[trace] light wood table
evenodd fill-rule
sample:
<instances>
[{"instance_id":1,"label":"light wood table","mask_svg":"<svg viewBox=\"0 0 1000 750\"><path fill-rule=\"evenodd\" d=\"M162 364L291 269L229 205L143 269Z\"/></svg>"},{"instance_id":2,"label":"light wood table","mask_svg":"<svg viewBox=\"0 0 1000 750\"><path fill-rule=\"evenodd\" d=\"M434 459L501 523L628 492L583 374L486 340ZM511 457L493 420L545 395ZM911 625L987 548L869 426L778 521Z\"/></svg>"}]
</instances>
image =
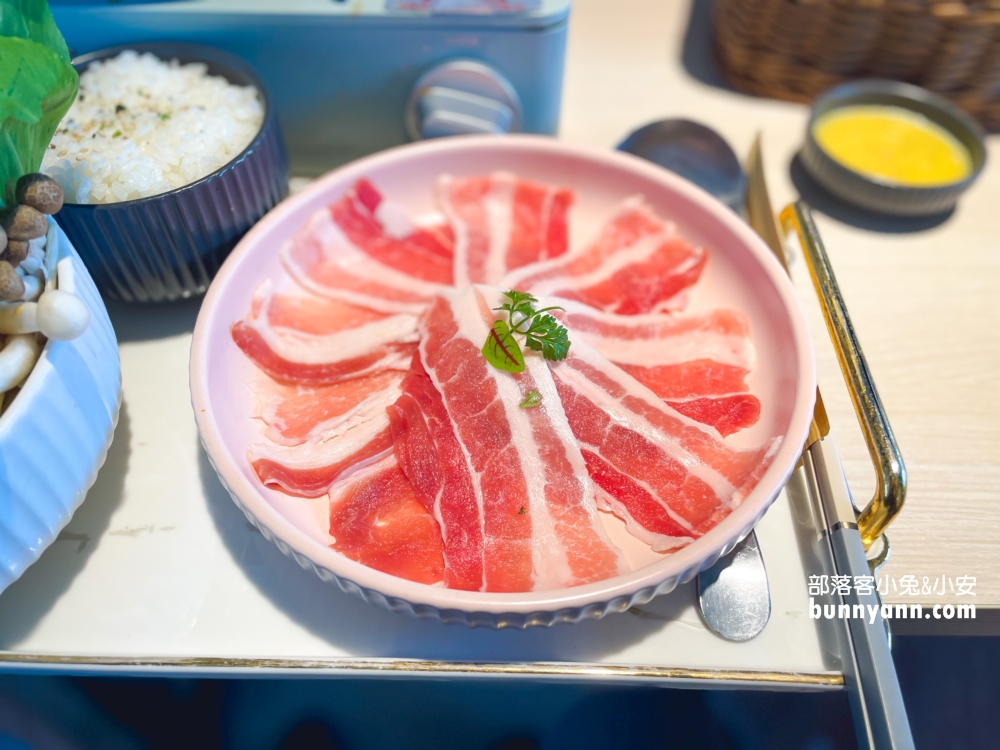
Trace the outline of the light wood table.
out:
<instances>
[{"instance_id":1,"label":"light wood table","mask_svg":"<svg viewBox=\"0 0 1000 750\"><path fill-rule=\"evenodd\" d=\"M717 128L743 156L757 133L762 132L767 176L776 210L801 194L813 202L819 227L909 471L909 491L905 509L890 531L892 555L880 573L896 583L909 574L929 584L963 576L976 577L975 598L954 593L905 595L889 586L887 601L926 604L972 602L981 608L1000 608L1000 295L996 289L1000 276L1000 136L990 136L987 168L951 216L938 224L850 217L857 227L823 214L841 216L841 207L809 192L791 165L802 142L808 115L806 106L756 98L713 85L707 2L648 0L575 0L570 30L561 138L573 142L613 147L629 131L656 118L681 117L698 120ZM821 387L852 491L862 505L874 491L874 473L814 297L803 260L797 256L792 270L814 332ZM1000 633L996 612L980 612L980 629L989 620ZM972 632L967 623L954 622L950 632Z\"/></svg>"}]
</instances>

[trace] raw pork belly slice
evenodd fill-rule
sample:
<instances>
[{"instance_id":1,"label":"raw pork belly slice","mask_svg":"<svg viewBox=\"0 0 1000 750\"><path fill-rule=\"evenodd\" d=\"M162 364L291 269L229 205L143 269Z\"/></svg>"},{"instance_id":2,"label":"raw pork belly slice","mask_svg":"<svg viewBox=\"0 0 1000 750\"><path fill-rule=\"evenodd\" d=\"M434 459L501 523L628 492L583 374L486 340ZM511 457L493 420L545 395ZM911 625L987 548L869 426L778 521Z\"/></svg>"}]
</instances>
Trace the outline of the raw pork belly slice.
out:
<instances>
[{"instance_id":1,"label":"raw pork belly slice","mask_svg":"<svg viewBox=\"0 0 1000 750\"><path fill-rule=\"evenodd\" d=\"M722 436L727 436L756 424L760 417L761 405L756 396L748 393L740 393L722 396L707 396L678 401L668 399L664 397L664 402L679 412L699 422L716 428ZM640 381L652 388L645 380L643 376L634 374ZM707 365L711 366L715 364L707 361Z\"/></svg>"},{"instance_id":2,"label":"raw pork belly slice","mask_svg":"<svg viewBox=\"0 0 1000 750\"><path fill-rule=\"evenodd\" d=\"M355 471L392 453L392 436L387 417L374 410L367 421L347 427L341 432L333 431L324 440L291 446L281 445L268 441L251 445L248 451L248 461L262 484L282 489L288 493L309 497L316 497L326 493L335 482Z\"/></svg>"},{"instance_id":3,"label":"raw pork belly slice","mask_svg":"<svg viewBox=\"0 0 1000 750\"><path fill-rule=\"evenodd\" d=\"M369 182L361 181L333 206L317 212L304 227L285 243L281 251L283 263L293 278L310 290L319 294L384 312L419 314L432 296L450 285L452 274L450 233L434 228L421 228L414 225L399 207L383 199Z\"/></svg>"},{"instance_id":4,"label":"raw pork belly slice","mask_svg":"<svg viewBox=\"0 0 1000 750\"><path fill-rule=\"evenodd\" d=\"M629 571L628 562L605 532L598 508L617 514L633 535L658 551L670 551L707 533L747 496L769 466L781 437L753 450L736 450L721 438L757 422L761 408L745 382L755 360L746 316L726 309L688 317L662 314L680 308L705 267L707 252L684 241L638 197L624 201L591 245L569 253L567 215L573 192L498 174L438 180L437 197L448 224L418 226L366 180L360 180L335 203L317 213L281 247L281 260L290 277L279 291L267 281L255 293L248 317L232 325L233 340L260 371L251 382L262 436L246 452L251 467L264 486L305 497L329 496L331 547L362 564L412 581L470 591L511 592L553 590L600 581ZM566 310L557 313L574 342L567 360L551 363L527 349L523 373L496 371L480 353L507 288L530 292ZM540 406L520 408L532 391L541 395Z\"/></svg>"},{"instance_id":5,"label":"raw pork belly slice","mask_svg":"<svg viewBox=\"0 0 1000 750\"><path fill-rule=\"evenodd\" d=\"M255 293L252 305L252 317L257 318L266 305L267 321L272 327L292 329L303 333L323 335L385 319L388 314L355 305L339 300L319 296L297 290L293 293L271 292L271 282L264 282Z\"/></svg>"},{"instance_id":6,"label":"raw pork belly slice","mask_svg":"<svg viewBox=\"0 0 1000 750\"><path fill-rule=\"evenodd\" d=\"M724 436L753 425L760 417L760 401L748 391L745 380L754 363L755 353L750 337L749 322L743 313L720 308L701 316L651 315L622 316L599 312L579 304L563 303L567 311L557 314L577 337L591 344L595 349L645 385L676 410L700 422L713 426Z\"/></svg>"},{"instance_id":7,"label":"raw pork belly slice","mask_svg":"<svg viewBox=\"0 0 1000 750\"><path fill-rule=\"evenodd\" d=\"M484 588L483 565L483 536L480 510L465 453L457 438L441 397L428 376L418 353L414 355L411 369L401 384L402 395L387 411L392 431L395 454L411 484L416 496L439 523L444 545L444 584L450 588L478 591Z\"/></svg>"},{"instance_id":8,"label":"raw pork belly slice","mask_svg":"<svg viewBox=\"0 0 1000 750\"><path fill-rule=\"evenodd\" d=\"M636 365L670 365L700 359L708 359L746 370L752 367L755 355L750 336L749 321L743 313L723 308L697 315L653 314L626 316L599 312L588 306L557 300L545 300L546 304L560 304L566 309L555 313L571 331L575 340L582 339L613 361Z\"/></svg>"},{"instance_id":9,"label":"raw pork belly slice","mask_svg":"<svg viewBox=\"0 0 1000 750\"><path fill-rule=\"evenodd\" d=\"M277 443L290 446L319 441L340 433L379 414L396 401L401 392L399 386L405 374L398 370L383 370L325 386L286 385L263 376L249 384L257 399L258 415L266 424L265 437Z\"/></svg>"},{"instance_id":10,"label":"raw pork belly slice","mask_svg":"<svg viewBox=\"0 0 1000 750\"><path fill-rule=\"evenodd\" d=\"M584 249L538 265L513 271L498 283L504 288L514 288L534 294L581 301L601 310L627 315L659 311L678 306L675 297L697 281L707 260L705 248L692 246L676 234L674 227L661 221L637 196L623 202L616 213L602 228L595 242Z\"/></svg>"},{"instance_id":11,"label":"raw pork belly slice","mask_svg":"<svg viewBox=\"0 0 1000 750\"><path fill-rule=\"evenodd\" d=\"M333 489L330 494L330 533L334 538L333 548L353 560L386 573L421 583L432 584L441 582L444 568L441 534L434 518L415 497L413 490L392 455L356 473Z\"/></svg>"},{"instance_id":12,"label":"raw pork belly slice","mask_svg":"<svg viewBox=\"0 0 1000 750\"><path fill-rule=\"evenodd\" d=\"M336 224L352 244L386 266L399 270L419 279L442 284L451 284L453 276L452 261L453 250L450 230L444 233L441 229L416 226L398 205L384 198L369 181L361 179L341 199L330 207L330 212Z\"/></svg>"},{"instance_id":13,"label":"raw pork belly slice","mask_svg":"<svg viewBox=\"0 0 1000 750\"><path fill-rule=\"evenodd\" d=\"M437 192L439 204L450 222L454 238L454 285L462 289L472 283L495 283L511 269L563 255L568 247L567 212L573 201L573 193L568 189L529 182L507 173L498 172L487 176L460 178L445 175L438 179Z\"/></svg>"},{"instance_id":14,"label":"raw pork belly slice","mask_svg":"<svg viewBox=\"0 0 1000 750\"><path fill-rule=\"evenodd\" d=\"M250 318L233 324L231 331L234 341L259 368L277 381L314 385L330 384L384 369L407 369L418 337L416 317L408 314L386 315L372 314L362 316L354 306L335 305L336 309L343 317L324 323L321 315L311 313L330 311L321 303L307 302L308 298L301 297L292 303L282 295L272 294L266 289L254 299ZM296 327L292 328L274 324L271 307L278 299L281 312L277 320L292 322ZM339 320L354 322L367 321L353 327L340 329L336 327ZM313 330L331 330L326 333L306 332Z\"/></svg>"},{"instance_id":15,"label":"raw pork belly slice","mask_svg":"<svg viewBox=\"0 0 1000 750\"><path fill-rule=\"evenodd\" d=\"M482 524L485 591L548 590L606 579L627 569L623 556L607 538L597 514L595 488L588 478L585 463L568 424L546 362L537 355L526 356L526 371L516 375L492 369L479 350L495 317L490 308L500 305L500 290L470 286L448 299L437 298L421 321L421 361L441 399L462 448ZM542 406L523 409L518 406L532 389L542 394ZM404 471L411 477L409 465L403 464Z\"/></svg>"},{"instance_id":16,"label":"raw pork belly slice","mask_svg":"<svg viewBox=\"0 0 1000 750\"><path fill-rule=\"evenodd\" d=\"M747 495L765 471L781 440L776 438L757 450L737 451L712 432L665 405L655 394L582 342L576 342L568 359L552 367L562 404L583 453L590 474L602 491L599 501L624 520L631 533L660 552L688 543L717 525Z\"/></svg>"}]
</instances>

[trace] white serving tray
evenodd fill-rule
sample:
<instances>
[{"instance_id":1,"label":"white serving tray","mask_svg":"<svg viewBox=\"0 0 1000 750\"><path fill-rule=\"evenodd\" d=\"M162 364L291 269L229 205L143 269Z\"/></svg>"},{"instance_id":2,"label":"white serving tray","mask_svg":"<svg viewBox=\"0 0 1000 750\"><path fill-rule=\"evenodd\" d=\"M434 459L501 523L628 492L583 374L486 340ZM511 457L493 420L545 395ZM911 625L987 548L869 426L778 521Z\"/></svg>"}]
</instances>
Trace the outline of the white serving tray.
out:
<instances>
[{"instance_id":1,"label":"white serving tray","mask_svg":"<svg viewBox=\"0 0 1000 750\"><path fill-rule=\"evenodd\" d=\"M179 675L483 674L626 681L662 680L675 685L820 689L844 687L835 639L820 633L808 614L808 574L798 539L815 538L800 470L756 528L772 591L772 618L761 635L747 643L727 642L710 632L699 619L693 582L630 612L583 623L517 631L476 630L407 618L367 604L300 568L252 528L220 484L199 443L188 393L188 352L199 300L168 306L113 306L109 311L120 341L124 396L118 427L107 461L85 503L40 560L0 597L0 670ZM838 462L831 438L823 442L830 461Z\"/></svg>"}]
</instances>

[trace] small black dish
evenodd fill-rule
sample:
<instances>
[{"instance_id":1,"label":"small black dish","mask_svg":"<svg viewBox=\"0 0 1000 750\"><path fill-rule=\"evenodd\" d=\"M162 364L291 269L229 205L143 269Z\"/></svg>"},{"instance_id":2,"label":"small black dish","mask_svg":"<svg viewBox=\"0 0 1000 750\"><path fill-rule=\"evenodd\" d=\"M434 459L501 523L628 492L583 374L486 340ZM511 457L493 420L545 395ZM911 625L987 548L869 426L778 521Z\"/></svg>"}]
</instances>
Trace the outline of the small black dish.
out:
<instances>
[{"instance_id":1,"label":"small black dish","mask_svg":"<svg viewBox=\"0 0 1000 750\"><path fill-rule=\"evenodd\" d=\"M221 76L238 86L254 85L264 105L264 118L260 131L246 148L230 162L197 181L168 192L146 198L108 204L65 204L55 218L83 259L102 294L110 298L139 302L154 302L174 300L204 293L227 255L243 235L288 193L288 162L277 118L262 81L247 63L234 55L209 47L185 43L161 42L126 45L82 55L72 61L80 74L94 61L114 57L126 50L151 53L164 60L176 59L183 63L201 62L207 65L209 75Z\"/></svg>"},{"instance_id":2,"label":"small black dish","mask_svg":"<svg viewBox=\"0 0 1000 750\"><path fill-rule=\"evenodd\" d=\"M983 129L970 117L941 96L914 85L889 80L862 80L838 86L821 95L813 106L801 155L803 165L812 178L838 198L867 210L897 216L924 216L944 214L953 208L961 194L977 179L986 161L985 136ZM971 173L964 180L940 186L928 187L906 186L858 173L837 161L823 150L814 137L814 126L819 118L833 110L849 106L874 104L900 107L924 116L952 133L969 152L972 163Z\"/></svg>"}]
</instances>

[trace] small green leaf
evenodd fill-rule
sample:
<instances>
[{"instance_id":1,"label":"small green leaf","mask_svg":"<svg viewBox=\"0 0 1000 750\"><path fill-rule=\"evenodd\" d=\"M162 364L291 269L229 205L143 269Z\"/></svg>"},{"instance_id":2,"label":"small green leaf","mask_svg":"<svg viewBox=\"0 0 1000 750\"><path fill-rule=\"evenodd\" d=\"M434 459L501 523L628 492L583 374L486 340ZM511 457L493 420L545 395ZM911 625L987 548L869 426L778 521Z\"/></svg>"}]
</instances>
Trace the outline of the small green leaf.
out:
<instances>
[{"instance_id":1,"label":"small green leaf","mask_svg":"<svg viewBox=\"0 0 1000 750\"><path fill-rule=\"evenodd\" d=\"M535 297L529 293L523 292L516 290L509 290L503 294L510 300L510 304L515 307L524 302L532 303L538 301Z\"/></svg>"},{"instance_id":2,"label":"small green leaf","mask_svg":"<svg viewBox=\"0 0 1000 750\"><path fill-rule=\"evenodd\" d=\"M563 359L567 356L570 344L567 329L559 324L555 318L549 315L541 315L534 320L526 333L525 343L532 350L542 352L545 359L558 361Z\"/></svg>"},{"instance_id":3,"label":"small green leaf","mask_svg":"<svg viewBox=\"0 0 1000 750\"><path fill-rule=\"evenodd\" d=\"M523 354L519 345L512 335L508 325L505 321L499 320L494 323L482 348L482 353L491 364L498 369L510 372L518 373L523 371L525 367Z\"/></svg>"},{"instance_id":4,"label":"small green leaf","mask_svg":"<svg viewBox=\"0 0 1000 750\"><path fill-rule=\"evenodd\" d=\"M11 203L16 181L21 176L38 170L45 151L61 119L75 98L79 82L77 72L52 48L61 39L45 3L19 2L9 8L5 0L0 5L0 28L16 25L18 32L38 34L45 42L37 42L18 36L0 36L0 199ZM17 14L15 8L33 11L34 17L28 14L16 24L14 18Z\"/></svg>"},{"instance_id":5,"label":"small green leaf","mask_svg":"<svg viewBox=\"0 0 1000 750\"><path fill-rule=\"evenodd\" d=\"M515 305L512 311L525 317L526 318L531 316L535 313L532 307L532 303L529 301L524 301Z\"/></svg>"},{"instance_id":6,"label":"small green leaf","mask_svg":"<svg viewBox=\"0 0 1000 750\"><path fill-rule=\"evenodd\" d=\"M542 401L542 396L537 390L531 390L526 393L524 398L519 405L520 408L530 408L539 406Z\"/></svg>"}]
</instances>

